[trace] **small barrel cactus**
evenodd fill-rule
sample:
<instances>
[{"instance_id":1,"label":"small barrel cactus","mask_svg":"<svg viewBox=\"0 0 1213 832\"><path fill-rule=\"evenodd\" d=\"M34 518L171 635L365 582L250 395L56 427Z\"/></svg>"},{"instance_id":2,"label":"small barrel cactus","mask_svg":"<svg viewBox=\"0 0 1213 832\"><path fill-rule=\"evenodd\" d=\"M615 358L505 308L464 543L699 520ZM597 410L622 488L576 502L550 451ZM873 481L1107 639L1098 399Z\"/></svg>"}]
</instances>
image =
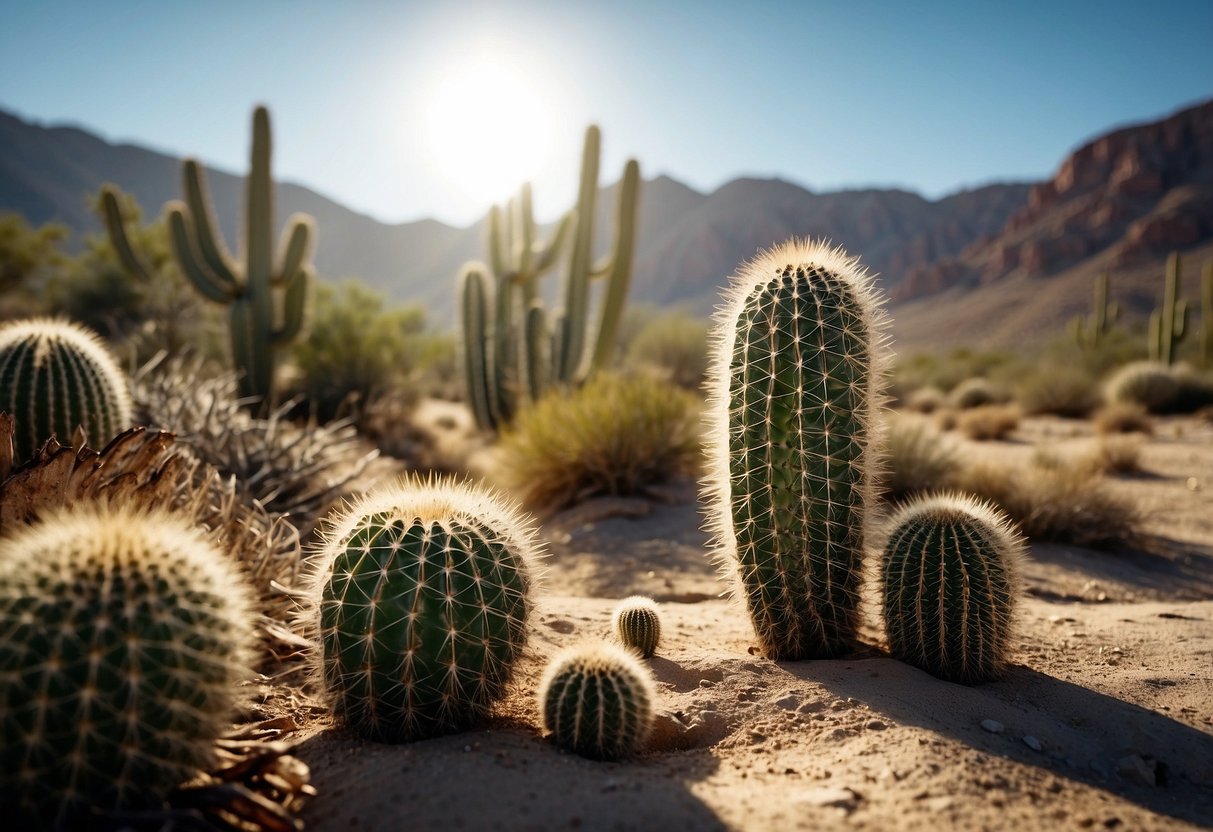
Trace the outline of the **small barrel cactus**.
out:
<instances>
[{"instance_id":1,"label":"small barrel cactus","mask_svg":"<svg viewBox=\"0 0 1213 832\"><path fill-rule=\"evenodd\" d=\"M1178 399L1180 388L1179 382L1168 365L1155 361L1135 361L1122 366L1107 380L1105 391L1109 404L1137 404L1152 413L1164 412Z\"/></svg>"},{"instance_id":2,"label":"small barrel cactus","mask_svg":"<svg viewBox=\"0 0 1213 832\"><path fill-rule=\"evenodd\" d=\"M775 661L830 657L850 649L857 629L866 512L874 498L871 443L877 399L876 383L883 357L882 315L871 280L855 259L825 244L792 241L758 256L735 275L717 319L716 348L710 373L712 423L708 433L710 466L704 489L718 556L727 571L736 575L736 594L745 599L762 651Z\"/></svg>"},{"instance_id":3,"label":"small barrel cactus","mask_svg":"<svg viewBox=\"0 0 1213 832\"><path fill-rule=\"evenodd\" d=\"M568 650L554 658L548 667L539 687L538 700L544 727L561 747L592 759L615 760L629 756L641 750L652 728L656 692L651 673L629 652L611 645L592 645Z\"/></svg>"},{"instance_id":4,"label":"small barrel cactus","mask_svg":"<svg viewBox=\"0 0 1213 832\"><path fill-rule=\"evenodd\" d=\"M642 596L632 596L621 600L612 613L612 627L617 638L624 647L635 650L645 659L653 656L659 643L661 634L661 620L656 603L650 598Z\"/></svg>"},{"instance_id":5,"label":"small barrel cactus","mask_svg":"<svg viewBox=\"0 0 1213 832\"><path fill-rule=\"evenodd\" d=\"M41 444L53 436L69 444L77 428L81 426L92 443L99 448L132 423L132 409L126 377L100 339L88 329L71 322L48 319L31 319L11 322L0 327L0 410L13 414L18 429L14 436L14 458L20 462L30 459Z\"/></svg>"},{"instance_id":6,"label":"small barrel cactus","mask_svg":"<svg viewBox=\"0 0 1213 832\"><path fill-rule=\"evenodd\" d=\"M318 674L336 712L363 736L384 742L408 741L461 730L476 723L502 695L526 640L533 567L540 550L534 525L516 507L491 493L450 481L407 480L364 497L330 525L315 575L308 616L320 639Z\"/></svg>"},{"instance_id":7,"label":"small barrel cactus","mask_svg":"<svg viewBox=\"0 0 1213 832\"><path fill-rule=\"evenodd\" d=\"M1018 573L1024 545L1008 518L997 508L965 494L920 497L903 505L890 520L891 531L881 562L884 614L891 652L899 659L946 680L971 684L999 678L1006 666L1015 606L1019 590Z\"/></svg>"},{"instance_id":8,"label":"small barrel cactus","mask_svg":"<svg viewBox=\"0 0 1213 832\"><path fill-rule=\"evenodd\" d=\"M44 828L73 828L87 808L138 808L158 805L167 792L216 762L215 741L232 724L237 682L248 675L254 640L250 598L238 570L195 528L173 514L94 504L56 512L0 541L0 803L19 808L25 822Z\"/></svg>"}]
</instances>

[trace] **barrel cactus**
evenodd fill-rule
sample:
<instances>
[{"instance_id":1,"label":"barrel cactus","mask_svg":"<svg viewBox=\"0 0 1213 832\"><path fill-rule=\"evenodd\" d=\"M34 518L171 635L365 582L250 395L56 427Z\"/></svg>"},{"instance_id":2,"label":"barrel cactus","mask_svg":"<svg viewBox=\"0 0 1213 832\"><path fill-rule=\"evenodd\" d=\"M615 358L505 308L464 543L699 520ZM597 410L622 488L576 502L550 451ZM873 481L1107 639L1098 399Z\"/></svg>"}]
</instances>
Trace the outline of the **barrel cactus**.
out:
<instances>
[{"instance_id":1,"label":"barrel cactus","mask_svg":"<svg viewBox=\"0 0 1213 832\"><path fill-rule=\"evenodd\" d=\"M633 596L621 600L612 613L612 626L616 637L623 646L636 651L645 659L653 656L659 643L661 634L661 620L656 604L652 599L642 596Z\"/></svg>"},{"instance_id":2,"label":"barrel cactus","mask_svg":"<svg viewBox=\"0 0 1213 832\"><path fill-rule=\"evenodd\" d=\"M100 339L90 330L69 321L47 319L27 319L0 325L0 410L13 414L18 429L14 436L14 457L21 461L30 459L41 444L53 436L68 443L80 426L92 443L102 446L132 422L132 410L126 377Z\"/></svg>"},{"instance_id":3,"label":"barrel cactus","mask_svg":"<svg viewBox=\"0 0 1213 832\"><path fill-rule=\"evenodd\" d=\"M0 541L0 803L19 808L25 822L44 828L73 828L87 808L136 808L159 805L166 793L216 762L215 742L232 722L237 682L247 674L254 644L250 597L236 568L194 527L172 514L93 504L52 514Z\"/></svg>"},{"instance_id":4,"label":"barrel cactus","mask_svg":"<svg viewBox=\"0 0 1213 832\"><path fill-rule=\"evenodd\" d=\"M1113 404L1137 404L1152 413L1164 412L1173 405L1179 396L1179 384L1170 367L1157 361L1135 361L1122 366L1107 380L1105 390L1108 401Z\"/></svg>"},{"instance_id":5,"label":"barrel cactus","mask_svg":"<svg viewBox=\"0 0 1213 832\"><path fill-rule=\"evenodd\" d=\"M526 641L533 569L540 550L534 525L516 507L487 491L449 481L408 480L365 496L330 525L315 574L308 617L320 640L318 674L337 714L362 735L380 741L401 742L462 730L479 721L503 692Z\"/></svg>"},{"instance_id":6,"label":"barrel cactus","mask_svg":"<svg viewBox=\"0 0 1213 832\"><path fill-rule=\"evenodd\" d=\"M884 615L892 655L946 680L969 684L998 679L1006 667L1018 587L1018 572L1024 544L1006 516L995 507L965 494L919 497L900 508L890 520L891 533L881 561Z\"/></svg>"},{"instance_id":7,"label":"barrel cactus","mask_svg":"<svg viewBox=\"0 0 1213 832\"><path fill-rule=\"evenodd\" d=\"M717 322L710 382L712 416L708 437L710 460L705 492L716 549L726 572L735 575L736 594L745 599L761 648L770 659L787 660L836 656L849 648L857 630L865 517L873 498L873 435L877 400L877 381L883 360L883 319L872 281L856 260L824 243L792 241L762 254L741 268L728 289Z\"/></svg>"},{"instance_id":8,"label":"barrel cactus","mask_svg":"<svg viewBox=\"0 0 1213 832\"><path fill-rule=\"evenodd\" d=\"M618 647L603 644L569 649L552 660L540 684L538 698L543 724L559 746L591 759L615 760L632 755L641 750L652 728L656 693L652 674L630 653Z\"/></svg>"}]
</instances>

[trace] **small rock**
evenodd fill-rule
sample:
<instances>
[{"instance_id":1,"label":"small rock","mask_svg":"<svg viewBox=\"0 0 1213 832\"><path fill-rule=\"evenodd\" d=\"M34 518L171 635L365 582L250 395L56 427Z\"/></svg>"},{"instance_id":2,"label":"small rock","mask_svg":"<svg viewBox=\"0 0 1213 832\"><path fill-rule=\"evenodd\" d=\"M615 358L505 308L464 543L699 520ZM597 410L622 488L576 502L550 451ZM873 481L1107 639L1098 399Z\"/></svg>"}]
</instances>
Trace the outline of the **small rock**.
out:
<instances>
[{"instance_id":1,"label":"small rock","mask_svg":"<svg viewBox=\"0 0 1213 832\"><path fill-rule=\"evenodd\" d=\"M986 719L981 722L981 726L985 731L996 734L1004 733L1005 727L1000 721L990 719Z\"/></svg>"},{"instance_id":2,"label":"small rock","mask_svg":"<svg viewBox=\"0 0 1213 832\"><path fill-rule=\"evenodd\" d=\"M1137 755L1129 755L1117 760L1115 768L1116 773L1126 780L1141 785L1152 787L1156 786L1156 771L1154 761L1147 761Z\"/></svg>"},{"instance_id":3,"label":"small rock","mask_svg":"<svg viewBox=\"0 0 1213 832\"><path fill-rule=\"evenodd\" d=\"M1042 750L1042 744L1036 737L1029 735L1023 737L1023 742L1031 749L1038 752Z\"/></svg>"},{"instance_id":4,"label":"small rock","mask_svg":"<svg viewBox=\"0 0 1213 832\"><path fill-rule=\"evenodd\" d=\"M878 719L874 719L866 722L866 727L870 730L884 730L888 727L884 722Z\"/></svg>"}]
</instances>

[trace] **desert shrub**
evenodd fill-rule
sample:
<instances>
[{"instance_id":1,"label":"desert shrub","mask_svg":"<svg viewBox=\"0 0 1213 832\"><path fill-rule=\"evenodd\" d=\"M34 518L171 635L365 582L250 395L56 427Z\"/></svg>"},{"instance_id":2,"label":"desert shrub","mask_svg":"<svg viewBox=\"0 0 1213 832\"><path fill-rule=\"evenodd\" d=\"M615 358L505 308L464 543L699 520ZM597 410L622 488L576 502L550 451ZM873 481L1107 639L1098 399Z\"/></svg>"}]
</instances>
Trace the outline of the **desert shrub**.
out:
<instances>
[{"instance_id":1,"label":"desert shrub","mask_svg":"<svg viewBox=\"0 0 1213 832\"><path fill-rule=\"evenodd\" d=\"M1138 433L1149 435L1153 433L1153 421L1145 408L1138 404L1125 402L1106 405L1095 413L1094 422L1097 433L1105 435L1109 434Z\"/></svg>"},{"instance_id":2,"label":"desert shrub","mask_svg":"<svg viewBox=\"0 0 1213 832\"><path fill-rule=\"evenodd\" d=\"M1080 368L1052 365L1030 373L1021 380L1017 388L1017 400L1028 414L1050 414L1067 417L1081 418L1086 416L1098 406L1101 399L1097 385L1092 375Z\"/></svg>"},{"instance_id":3,"label":"desert shrub","mask_svg":"<svg viewBox=\"0 0 1213 832\"><path fill-rule=\"evenodd\" d=\"M983 377L975 377L964 380L953 389L949 396L949 404L961 410L1006 402L1007 397L1003 391L989 380Z\"/></svg>"},{"instance_id":4,"label":"desert shrub","mask_svg":"<svg viewBox=\"0 0 1213 832\"><path fill-rule=\"evenodd\" d=\"M937 411L944 407L947 401L947 395L937 387L929 386L912 391L903 397L906 409L916 412L929 414Z\"/></svg>"},{"instance_id":5,"label":"desert shrub","mask_svg":"<svg viewBox=\"0 0 1213 832\"><path fill-rule=\"evenodd\" d=\"M1109 490L1094 467L1081 464L1067 464L1059 458L1052 464L1011 465L980 463L967 468L958 475L958 485L961 489L990 500L1003 508L1020 526L1023 532L1030 540L1059 542L1092 547L1106 547L1132 541L1137 538L1140 515L1134 503Z\"/></svg>"},{"instance_id":6,"label":"desert shrub","mask_svg":"<svg viewBox=\"0 0 1213 832\"><path fill-rule=\"evenodd\" d=\"M1110 404L1130 403L1139 405L1149 412L1154 413L1167 411L1175 403L1179 390L1179 385L1168 367L1158 362L1148 361L1138 361L1123 366L1108 379L1105 386L1105 397Z\"/></svg>"},{"instance_id":7,"label":"desert shrub","mask_svg":"<svg viewBox=\"0 0 1213 832\"><path fill-rule=\"evenodd\" d=\"M1080 346L1071 330L1057 336L1044 345L1038 357L1042 364L1081 368L1095 378L1102 378L1124 364L1146 359L1146 341L1140 332L1127 327L1117 326L1104 333L1097 344Z\"/></svg>"},{"instance_id":8,"label":"desert shrub","mask_svg":"<svg viewBox=\"0 0 1213 832\"><path fill-rule=\"evenodd\" d=\"M935 424L938 429L942 431L951 431L956 429L959 421L959 411L949 407L945 407L935 411Z\"/></svg>"},{"instance_id":9,"label":"desert shrub","mask_svg":"<svg viewBox=\"0 0 1213 832\"><path fill-rule=\"evenodd\" d=\"M1122 434L1101 437L1089 458L1092 466L1103 473L1127 474L1141 471L1140 457L1145 440L1141 435L1129 434Z\"/></svg>"},{"instance_id":10,"label":"desert shrub","mask_svg":"<svg viewBox=\"0 0 1213 832\"><path fill-rule=\"evenodd\" d=\"M578 391L554 391L532 406L523 410L500 439L500 479L532 508L557 508L600 495L642 494L646 487L683 474L694 473L699 460L699 398L647 377L628 378L602 373Z\"/></svg>"},{"instance_id":11,"label":"desert shrub","mask_svg":"<svg viewBox=\"0 0 1213 832\"><path fill-rule=\"evenodd\" d=\"M898 359L892 373L895 388L908 391L930 386L950 391L969 378L982 377L998 383L1005 383L1022 375L1026 367L1024 359L1010 352L973 350L959 347L944 355L922 353Z\"/></svg>"},{"instance_id":12,"label":"desert shrub","mask_svg":"<svg viewBox=\"0 0 1213 832\"><path fill-rule=\"evenodd\" d=\"M947 489L959 467L959 460L954 442L926 423L918 420L892 417L888 420L882 440L884 465L881 487L884 498L890 502L898 502L916 493Z\"/></svg>"},{"instance_id":13,"label":"desert shrub","mask_svg":"<svg viewBox=\"0 0 1213 832\"><path fill-rule=\"evenodd\" d=\"M630 365L655 370L660 376L684 388L697 389L702 385L708 362L708 324L683 312L656 315L643 326L630 341L626 360Z\"/></svg>"},{"instance_id":14,"label":"desert shrub","mask_svg":"<svg viewBox=\"0 0 1213 832\"><path fill-rule=\"evenodd\" d=\"M38 298L48 277L67 260L59 248L69 234L69 229L61 223L49 223L37 228L31 227L24 217L15 213L0 214L0 320L7 318L31 317L48 311Z\"/></svg>"},{"instance_id":15,"label":"desert shrub","mask_svg":"<svg viewBox=\"0 0 1213 832\"><path fill-rule=\"evenodd\" d=\"M957 417L957 428L968 438L980 441L1001 440L1018 427L1021 415L1017 406L992 404L962 410Z\"/></svg>"},{"instance_id":16,"label":"desert shrub","mask_svg":"<svg viewBox=\"0 0 1213 832\"><path fill-rule=\"evenodd\" d=\"M1186 364L1179 364L1172 368L1171 374L1176 384L1176 396L1165 411L1173 413L1194 413L1213 404L1213 374L1200 372Z\"/></svg>"}]
</instances>

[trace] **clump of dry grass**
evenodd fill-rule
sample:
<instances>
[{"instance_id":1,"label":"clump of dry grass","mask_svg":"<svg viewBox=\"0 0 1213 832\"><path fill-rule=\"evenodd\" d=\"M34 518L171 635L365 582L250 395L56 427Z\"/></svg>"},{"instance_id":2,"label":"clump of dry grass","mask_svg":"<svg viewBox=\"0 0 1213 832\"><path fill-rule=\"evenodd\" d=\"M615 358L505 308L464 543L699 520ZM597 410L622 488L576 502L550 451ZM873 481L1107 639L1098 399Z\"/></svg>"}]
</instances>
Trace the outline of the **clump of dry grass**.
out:
<instances>
[{"instance_id":1,"label":"clump of dry grass","mask_svg":"<svg viewBox=\"0 0 1213 832\"><path fill-rule=\"evenodd\" d=\"M1095 448L1090 455L1091 464L1103 473L1127 474L1141 472L1141 452L1146 440L1141 435L1129 434L1107 436L1100 438Z\"/></svg>"},{"instance_id":2,"label":"clump of dry grass","mask_svg":"<svg viewBox=\"0 0 1213 832\"><path fill-rule=\"evenodd\" d=\"M1048 414L1077 418L1085 417L1099 405L1101 396L1096 382L1088 372L1076 367L1048 366L1028 375L1019 382L1017 398L1025 412L1032 414Z\"/></svg>"},{"instance_id":3,"label":"clump of dry grass","mask_svg":"<svg viewBox=\"0 0 1213 832\"><path fill-rule=\"evenodd\" d=\"M984 405L959 412L957 419L957 428L968 438L979 441L1001 440L1020 425L1021 414L1018 408L1012 405Z\"/></svg>"},{"instance_id":4,"label":"clump of dry grass","mask_svg":"<svg viewBox=\"0 0 1213 832\"><path fill-rule=\"evenodd\" d=\"M894 417L888 420L883 442L885 467L881 481L881 488L884 498L890 502L898 502L916 493L943 490L950 486L959 467L959 460L954 442L924 422Z\"/></svg>"},{"instance_id":5,"label":"clump of dry grass","mask_svg":"<svg viewBox=\"0 0 1213 832\"><path fill-rule=\"evenodd\" d=\"M939 409L935 414L935 424L938 429L942 431L948 431L955 430L958 424L959 418L959 411L949 407Z\"/></svg>"},{"instance_id":6,"label":"clump of dry grass","mask_svg":"<svg viewBox=\"0 0 1213 832\"><path fill-rule=\"evenodd\" d=\"M595 496L641 494L647 487L680 475L696 473L700 457L699 422L701 405L695 395L647 377L626 378L613 375L600 375L578 391L553 393L521 412L500 440L499 479L533 509L557 509Z\"/></svg>"},{"instance_id":7,"label":"clump of dry grass","mask_svg":"<svg viewBox=\"0 0 1213 832\"><path fill-rule=\"evenodd\" d=\"M1153 421L1144 407L1134 403L1115 403L1107 405L1096 412L1094 419L1096 432L1102 435L1137 433L1153 435Z\"/></svg>"},{"instance_id":8,"label":"clump of dry grass","mask_svg":"<svg viewBox=\"0 0 1213 832\"><path fill-rule=\"evenodd\" d=\"M937 387L929 386L914 390L905 397L905 408L911 411L927 414L933 413L943 408L947 402L947 395Z\"/></svg>"}]
</instances>

